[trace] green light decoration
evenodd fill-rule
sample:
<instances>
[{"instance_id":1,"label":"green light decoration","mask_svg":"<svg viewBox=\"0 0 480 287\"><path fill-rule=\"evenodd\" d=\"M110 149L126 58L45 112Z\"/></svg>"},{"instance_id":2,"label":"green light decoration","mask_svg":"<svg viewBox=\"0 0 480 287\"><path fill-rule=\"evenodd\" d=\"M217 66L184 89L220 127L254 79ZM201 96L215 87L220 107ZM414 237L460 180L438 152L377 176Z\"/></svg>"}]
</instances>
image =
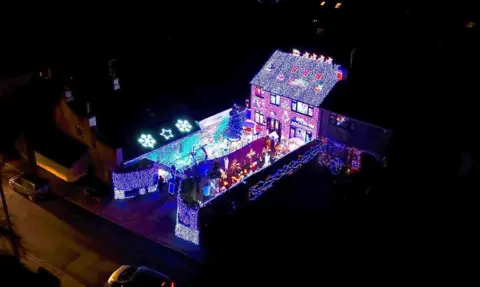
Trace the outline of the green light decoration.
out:
<instances>
[{"instance_id":1,"label":"green light decoration","mask_svg":"<svg viewBox=\"0 0 480 287\"><path fill-rule=\"evenodd\" d=\"M187 132L191 131L192 127L187 120L183 120L179 119L176 124L175 126L179 129L180 132Z\"/></svg>"},{"instance_id":2,"label":"green light decoration","mask_svg":"<svg viewBox=\"0 0 480 287\"><path fill-rule=\"evenodd\" d=\"M152 148L155 146L156 142L156 141L150 134L144 135L146 134L142 134L138 140L139 143L144 147L148 148Z\"/></svg>"},{"instance_id":3,"label":"green light decoration","mask_svg":"<svg viewBox=\"0 0 480 287\"><path fill-rule=\"evenodd\" d=\"M174 137L174 136L171 129L163 129L162 127L162 132L159 134L165 138L165 140L169 140L169 139Z\"/></svg>"}]
</instances>

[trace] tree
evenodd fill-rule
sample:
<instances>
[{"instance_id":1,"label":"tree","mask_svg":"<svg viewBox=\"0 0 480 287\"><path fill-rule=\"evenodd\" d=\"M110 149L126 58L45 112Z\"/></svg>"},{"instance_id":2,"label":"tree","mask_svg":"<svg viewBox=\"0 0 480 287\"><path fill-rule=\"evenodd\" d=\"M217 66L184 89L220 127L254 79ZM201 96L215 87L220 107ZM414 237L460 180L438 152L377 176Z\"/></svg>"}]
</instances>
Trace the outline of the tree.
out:
<instances>
[{"instance_id":1,"label":"tree","mask_svg":"<svg viewBox=\"0 0 480 287\"><path fill-rule=\"evenodd\" d=\"M243 125L246 117L245 110L243 109L239 109L241 108L236 105L234 105L230 113L230 118L228 124L228 126L226 130L225 135L230 141L237 141L241 139Z\"/></svg>"}]
</instances>

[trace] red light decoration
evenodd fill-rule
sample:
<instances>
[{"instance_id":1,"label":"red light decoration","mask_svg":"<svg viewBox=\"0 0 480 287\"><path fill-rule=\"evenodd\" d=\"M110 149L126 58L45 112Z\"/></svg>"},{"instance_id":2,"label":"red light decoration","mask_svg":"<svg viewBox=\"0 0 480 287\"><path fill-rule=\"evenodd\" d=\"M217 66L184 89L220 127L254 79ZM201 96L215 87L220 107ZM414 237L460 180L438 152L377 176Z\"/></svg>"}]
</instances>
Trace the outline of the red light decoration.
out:
<instances>
[{"instance_id":1,"label":"red light decoration","mask_svg":"<svg viewBox=\"0 0 480 287\"><path fill-rule=\"evenodd\" d=\"M339 71L336 73L337 80L338 79L339 80L343 80L343 73Z\"/></svg>"}]
</instances>

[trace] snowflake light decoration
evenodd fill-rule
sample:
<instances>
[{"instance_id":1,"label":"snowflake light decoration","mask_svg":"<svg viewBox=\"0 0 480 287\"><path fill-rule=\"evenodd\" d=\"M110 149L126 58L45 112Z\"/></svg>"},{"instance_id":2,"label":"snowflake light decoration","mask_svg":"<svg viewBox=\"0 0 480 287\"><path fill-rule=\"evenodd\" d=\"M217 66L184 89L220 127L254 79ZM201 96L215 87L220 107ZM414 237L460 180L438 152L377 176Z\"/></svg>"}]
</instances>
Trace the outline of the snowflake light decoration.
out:
<instances>
[{"instance_id":1,"label":"snowflake light decoration","mask_svg":"<svg viewBox=\"0 0 480 287\"><path fill-rule=\"evenodd\" d=\"M152 148L155 146L156 142L156 141L150 134L144 135L146 134L142 134L138 140L139 143L144 147L148 148Z\"/></svg>"},{"instance_id":2,"label":"snowflake light decoration","mask_svg":"<svg viewBox=\"0 0 480 287\"><path fill-rule=\"evenodd\" d=\"M172 133L171 129L163 129L162 127L162 132L159 134L165 138L165 140L169 140L169 139L174 137L173 133Z\"/></svg>"},{"instance_id":3,"label":"snowflake light decoration","mask_svg":"<svg viewBox=\"0 0 480 287\"><path fill-rule=\"evenodd\" d=\"M176 126L179 130L181 132L187 132L191 131L192 127L187 120L183 120L179 119L176 124Z\"/></svg>"}]
</instances>

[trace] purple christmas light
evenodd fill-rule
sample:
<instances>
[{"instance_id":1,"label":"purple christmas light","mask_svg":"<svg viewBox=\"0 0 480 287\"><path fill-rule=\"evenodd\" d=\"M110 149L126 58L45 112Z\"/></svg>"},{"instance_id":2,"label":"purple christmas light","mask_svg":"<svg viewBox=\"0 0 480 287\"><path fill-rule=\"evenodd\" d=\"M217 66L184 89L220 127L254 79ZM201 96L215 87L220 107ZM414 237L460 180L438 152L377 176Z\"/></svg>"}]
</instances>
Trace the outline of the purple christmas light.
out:
<instances>
[{"instance_id":1,"label":"purple christmas light","mask_svg":"<svg viewBox=\"0 0 480 287\"><path fill-rule=\"evenodd\" d=\"M175 231L176 236L185 240L193 243L197 245L199 244L199 231L197 227L198 225L198 211L199 211L198 207L191 207L187 206L187 204L182 201L180 197L177 197L177 215Z\"/></svg>"},{"instance_id":2,"label":"purple christmas light","mask_svg":"<svg viewBox=\"0 0 480 287\"><path fill-rule=\"evenodd\" d=\"M119 190L128 191L139 188L143 188L148 187L154 185L154 177L158 170L157 166L147 169L130 172L122 173L112 173L112 182L115 189Z\"/></svg>"}]
</instances>

